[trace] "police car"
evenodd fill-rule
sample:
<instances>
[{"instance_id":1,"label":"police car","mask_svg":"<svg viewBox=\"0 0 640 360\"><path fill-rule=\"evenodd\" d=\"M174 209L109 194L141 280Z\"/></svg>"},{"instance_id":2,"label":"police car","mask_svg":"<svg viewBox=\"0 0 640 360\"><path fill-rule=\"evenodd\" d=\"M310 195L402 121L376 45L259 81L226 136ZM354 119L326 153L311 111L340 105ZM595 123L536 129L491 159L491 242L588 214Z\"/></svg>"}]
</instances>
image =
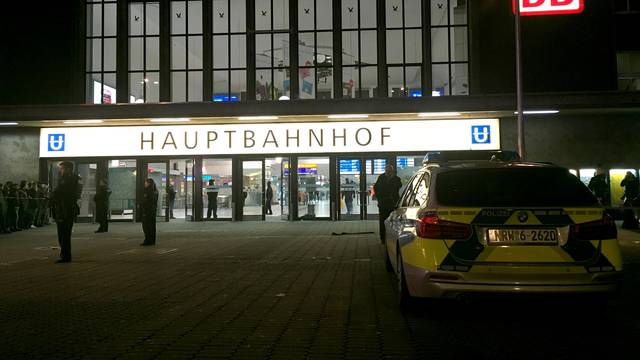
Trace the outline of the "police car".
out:
<instances>
[{"instance_id":1,"label":"police car","mask_svg":"<svg viewBox=\"0 0 640 360\"><path fill-rule=\"evenodd\" d=\"M565 168L545 163L520 162L516 153L499 151L427 153L423 166L410 180L401 196L397 209L385 220L386 269L397 274L401 305L407 305L415 298L447 298L469 293L604 293L616 290L622 271L622 263L615 224L585 185Z\"/></svg>"}]
</instances>

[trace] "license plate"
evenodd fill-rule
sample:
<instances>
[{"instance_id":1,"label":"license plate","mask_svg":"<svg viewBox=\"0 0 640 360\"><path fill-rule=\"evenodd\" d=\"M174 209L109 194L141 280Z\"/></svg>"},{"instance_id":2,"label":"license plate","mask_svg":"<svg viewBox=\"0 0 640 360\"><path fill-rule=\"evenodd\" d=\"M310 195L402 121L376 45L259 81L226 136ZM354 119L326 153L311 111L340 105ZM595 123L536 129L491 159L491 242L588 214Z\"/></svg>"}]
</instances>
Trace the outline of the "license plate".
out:
<instances>
[{"instance_id":1,"label":"license plate","mask_svg":"<svg viewBox=\"0 0 640 360\"><path fill-rule=\"evenodd\" d=\"M558 233L556 229L488 229L488 242L493 245L512 244L541 245L554 245L558 243Z\"/></svg>"}]
</instances>

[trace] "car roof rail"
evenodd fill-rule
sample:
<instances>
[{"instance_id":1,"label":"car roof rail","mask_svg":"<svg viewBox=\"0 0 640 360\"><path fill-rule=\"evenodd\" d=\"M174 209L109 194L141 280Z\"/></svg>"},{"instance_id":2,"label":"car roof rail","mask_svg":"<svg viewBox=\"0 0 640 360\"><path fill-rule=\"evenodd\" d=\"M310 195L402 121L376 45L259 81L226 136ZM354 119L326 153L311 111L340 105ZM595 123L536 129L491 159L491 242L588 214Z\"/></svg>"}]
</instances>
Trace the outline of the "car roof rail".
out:
<instances>
[{"instance_id":1,"label":"car roof rail","mask_svg":"<svg viewBox=\"0 0 640 360\"><path fill-rule=\"evenodd\" d=\"M506 150L462 150L460 151L440 151L428 152L423 159L423 165L438 163L445 163L455 161L455 162L474 161L489 161L512 162L521 161L520 155L516 151Z\"/></svg>"}]
</instances>

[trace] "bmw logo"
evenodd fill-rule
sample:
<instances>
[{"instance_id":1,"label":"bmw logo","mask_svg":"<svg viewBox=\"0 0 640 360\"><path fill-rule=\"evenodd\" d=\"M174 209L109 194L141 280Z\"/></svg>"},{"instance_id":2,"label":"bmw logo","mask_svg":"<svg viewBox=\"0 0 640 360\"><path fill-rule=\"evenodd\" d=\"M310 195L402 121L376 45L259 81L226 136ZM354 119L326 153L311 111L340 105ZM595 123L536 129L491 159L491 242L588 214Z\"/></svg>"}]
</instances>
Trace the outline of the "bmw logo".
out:
<instances>
[{"instance_id":1,"label":"bmw logo","mask_svg":"<svg viewBox=\"0 0 640 360\"><path fill-rule=\"evenodd\" d=\"M527 222L528 218L528 216L527 212L523 211L518 214L518 220L522 223L523 223Z\"/></svg>"}]
</instances>

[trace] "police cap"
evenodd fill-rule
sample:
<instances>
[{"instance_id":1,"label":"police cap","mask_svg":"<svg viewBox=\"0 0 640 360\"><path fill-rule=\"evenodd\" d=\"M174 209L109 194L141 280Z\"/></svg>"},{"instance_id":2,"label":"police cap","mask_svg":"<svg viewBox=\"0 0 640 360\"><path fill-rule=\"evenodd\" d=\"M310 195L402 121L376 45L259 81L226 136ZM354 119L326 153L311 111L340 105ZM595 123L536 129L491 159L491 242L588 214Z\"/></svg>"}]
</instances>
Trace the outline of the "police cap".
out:
<instances>
[{"instance_id":1,"label":"police cap","mask_svg":"<svg viewBox=\"0 0 640 360\"><path fill-rule=\"evenodd\" d=\"M72 162L68 161L63 161L59 163L59 166L62 167L72 170L73 170L74 166L74 164Z\"/></svg>"}]
</instances>

